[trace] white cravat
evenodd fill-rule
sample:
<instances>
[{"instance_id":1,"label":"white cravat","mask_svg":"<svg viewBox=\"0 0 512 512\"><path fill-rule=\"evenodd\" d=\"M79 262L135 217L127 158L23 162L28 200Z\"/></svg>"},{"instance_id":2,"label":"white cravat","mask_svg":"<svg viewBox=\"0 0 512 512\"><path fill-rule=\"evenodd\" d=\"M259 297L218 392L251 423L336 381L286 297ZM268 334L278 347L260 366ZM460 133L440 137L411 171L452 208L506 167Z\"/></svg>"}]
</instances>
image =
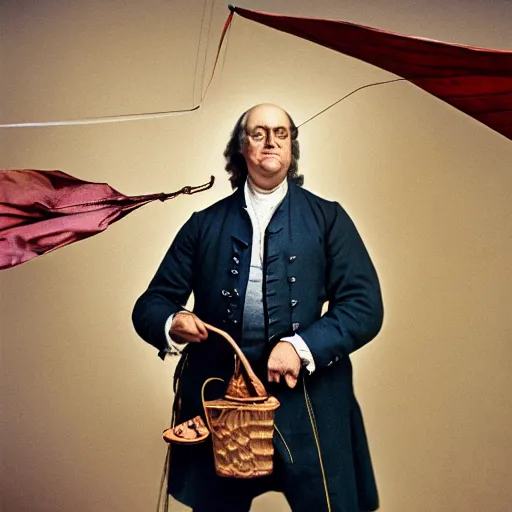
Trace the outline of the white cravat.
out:
<instances>
[{"instance_id":1,"label":"white cravat","mask_svg":"<svg viewBox=\"0 0 512 512\"><path fill-rule=\"evenodd\" d=\"M263 263L264 239L264 234L273 214L286 195L288 188L288 184L287 179L283 180L279 185L270 191L266 191L257 187L250 179L247 179L244 187L244 191L247 207L247 211L250 217L253 227L253 238L251 260L251 266Z\"/></svg>"}]
</instances>

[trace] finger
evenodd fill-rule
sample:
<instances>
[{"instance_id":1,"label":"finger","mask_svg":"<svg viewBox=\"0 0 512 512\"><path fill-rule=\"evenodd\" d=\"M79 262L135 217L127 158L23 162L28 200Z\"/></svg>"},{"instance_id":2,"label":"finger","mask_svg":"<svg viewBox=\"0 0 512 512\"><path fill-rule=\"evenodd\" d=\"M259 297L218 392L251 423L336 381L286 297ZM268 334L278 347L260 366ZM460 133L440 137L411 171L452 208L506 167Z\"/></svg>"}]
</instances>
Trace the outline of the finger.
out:
<instances>
[{"instance_id":1,"label":"finger","mask_svg":"<svg viewBox=\"0 0 512 512\"><path fill-rule=\"evenodd\" d=\"M195 323L198 333L202 340L206 339L208 336L208 332L203 322L196 316L194 316L194 319Z\"/></svg>"},{"instance_id":2,"label":"finger","mask_svg":"<svg viewBox=\"0 0 512 512\"><path fill-rule=\"evenodd\" d=\"M274 371L270 369L268 371L268 381L270 382L274 382L278 383L279 381L279 374Z\"/></svg>"},{"instance_id":3,"label":"finger","mask_svg":"<svg viewBox=\"0 0 512 512\"><path fill-rule=\"evenodd\" d=\"M296 386L297 382L297 377L290 373L286 373L284 377L286 383L290 388L294 388Z\"/></svg>"},{"instance_id":4,"label":"finger","mask_svg":"<svg viewBox=\"0 0 512 512\"><path fill-rule=\"evenodd\" d=\"M181 315L173 329L178 335L185 337L188 341L197 342L201 341L206 338L201 334L197 322L202 322L198 319L196 320L196 316L190 313Z\"/></svg>"},{"instance_id":5,"label":"finger","mask_svg":"<svg viewBox=\"0 0 512 512\"><path fill-rule=\"evenodd\" d=\"M208 335L205 327L201 320L194 314L190 313L184 319L183 326L184 330L195 337L195 341L199 342L205 339Z\"/></svg>"},{"instance_id":6,"label":"finger","mask_svg":"<svg viewBox=\"0 0 512 512\"><path fill-rule=\"evenodd\" d=\"M183 339L188 342L196 342L201 341L199 334L194 322L192 325L177 325L175 328L171 329L171 333Z\"/></svg>"},{"instance_id":7,"label":"finger","mask_svg":"<svg viewBox=\"0 0 512 512\"><path fill-rule=\"evenodd\" d=\"M196 334L185 331L173 331L170 333L178 338L178 343L179 341L186 342L197 342L201 341L200 337Z\"/></svg>"}]
</instances>

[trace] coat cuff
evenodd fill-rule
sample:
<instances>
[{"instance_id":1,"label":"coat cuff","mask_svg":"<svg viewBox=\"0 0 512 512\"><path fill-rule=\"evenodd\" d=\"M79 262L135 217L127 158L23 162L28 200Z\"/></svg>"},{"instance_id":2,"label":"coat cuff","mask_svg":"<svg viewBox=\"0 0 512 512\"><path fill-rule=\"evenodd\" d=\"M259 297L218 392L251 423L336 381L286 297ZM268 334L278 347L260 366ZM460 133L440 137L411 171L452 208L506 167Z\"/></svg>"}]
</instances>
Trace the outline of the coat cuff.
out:
<instances>
[{"instance_id":1,"label":"coat cuff","mask_svg":"<svg viewBox=\"0 0 512 512\"><path fill-rule=\"evenodd\" d=\"M168 318L165 324L165 335L168 346L163 352L165 353L164 358L166 354L172 355L181 355L182 352L188 344L188 342L178 344L172 339L169 332L174 318L177 313L172 313Z\"/></svg>"},{"instance_id":2,"label":"coat cuff","mask_svg":"<svg viewBox=\"0 0 512 512\"><path fill-rule=\"evenodd\" d=\"M293 336L281 338L281 341L286 341L290 343L295 349L307 371L311 374L315 371L316 365L312 354L307 344L299 334L294 334Z\"/></svg>"}]
</instances>

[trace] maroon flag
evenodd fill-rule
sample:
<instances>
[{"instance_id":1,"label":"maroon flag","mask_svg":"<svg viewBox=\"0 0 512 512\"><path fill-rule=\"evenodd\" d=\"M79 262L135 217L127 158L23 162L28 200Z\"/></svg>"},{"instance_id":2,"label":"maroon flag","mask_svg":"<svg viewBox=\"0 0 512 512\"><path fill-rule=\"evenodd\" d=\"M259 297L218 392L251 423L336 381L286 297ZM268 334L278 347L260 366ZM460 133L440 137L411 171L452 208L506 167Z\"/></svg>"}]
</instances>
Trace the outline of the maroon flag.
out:
<instances>
[{"instance_id":1,"label":"maroon flag","mask_svg":"<svg viewBox=\"0 0 512 512\"><path fill-rule=\"evenodd\" d=\"M245 18L316 43L371 64L400 76L512 140L512 51L477 48L398 34L342 21L278 15L229 6L231 10Z\"/></svg>"},{"instance_id":2,"label":"maroon flag","mask_svg":"<svg viewBox=\"0 0 512 512\"><path fill-rule=\"evenodd\" d=\"M81 180L60 171L20 170L0 170L0 269L9 268L56 249L91 236L105 230L110 225L136 209L152 201L171 199L181 194L192 194L212 188L214 181L213 175L209 183L196 187L185 187L176 192L134 196L125 196L106 184L89 182Z\"/></svg>"}]
</instances>

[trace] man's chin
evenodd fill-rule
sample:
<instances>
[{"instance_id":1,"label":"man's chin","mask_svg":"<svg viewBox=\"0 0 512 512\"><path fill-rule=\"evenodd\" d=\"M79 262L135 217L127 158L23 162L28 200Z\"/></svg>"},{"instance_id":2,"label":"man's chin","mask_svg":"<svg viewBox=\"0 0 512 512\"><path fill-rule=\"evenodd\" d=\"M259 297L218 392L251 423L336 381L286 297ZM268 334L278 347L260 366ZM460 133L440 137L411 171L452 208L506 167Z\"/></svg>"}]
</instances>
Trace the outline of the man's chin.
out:
<instances>
[{"instance_id":1,"label":"man's chin","mask_svg":"<svg viewBox=\"0 0 512 512\"><path fill-rule=\"evenodd\" d=\"M272 182L279 181L286 177L287 172L282 165L261 165L256 167L251 171L255 178L258 177L265 180L271 180Z\"/></svg>"},{"instance_id":2,"label":"man's chin","mask_svg":"<svg viewBox=\"0 0 512 512\"><path fill-rule=\"evenodd\" d=\"M273 162L271 161L267 163L263 163L260 167L262 173L269 175L275 175L283 172L283 168L281 164L277 162Z\"/></svg>"}]
</instances>

